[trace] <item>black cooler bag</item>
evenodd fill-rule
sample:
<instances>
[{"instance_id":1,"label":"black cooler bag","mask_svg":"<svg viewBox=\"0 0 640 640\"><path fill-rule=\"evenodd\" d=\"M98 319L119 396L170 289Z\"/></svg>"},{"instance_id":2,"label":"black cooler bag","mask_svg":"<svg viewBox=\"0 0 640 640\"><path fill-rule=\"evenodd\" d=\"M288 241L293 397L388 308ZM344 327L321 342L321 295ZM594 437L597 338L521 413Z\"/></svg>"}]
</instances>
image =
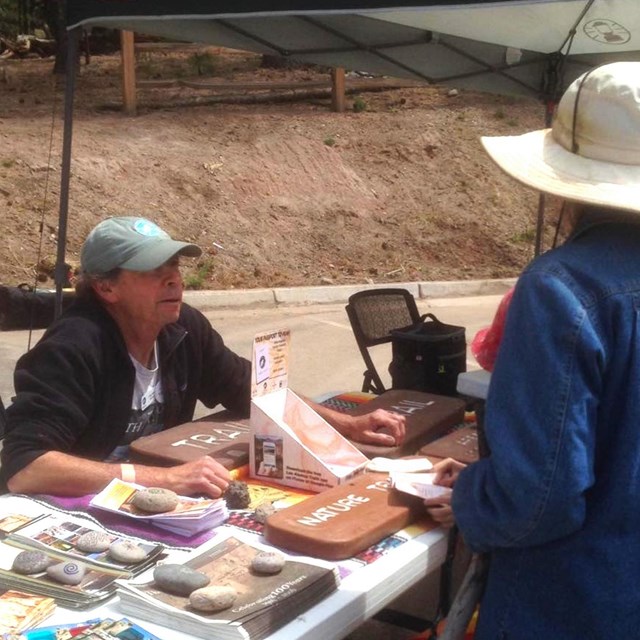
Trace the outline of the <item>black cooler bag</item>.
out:
<instances>
[{"instance_id":1,"label":"black cooler bag","mask_svg":"<svg viewBox=\"0 0 640 640\"><path fill-rule=\"evenodd\" d=\"M466 344L465 327L442 323L432 314L425 314L417 324L391 331L392 359L389 369L392 381L392 388L422 391L451 396L456 395L457 374L466 371Z\"/></svg>"}]
</instances>

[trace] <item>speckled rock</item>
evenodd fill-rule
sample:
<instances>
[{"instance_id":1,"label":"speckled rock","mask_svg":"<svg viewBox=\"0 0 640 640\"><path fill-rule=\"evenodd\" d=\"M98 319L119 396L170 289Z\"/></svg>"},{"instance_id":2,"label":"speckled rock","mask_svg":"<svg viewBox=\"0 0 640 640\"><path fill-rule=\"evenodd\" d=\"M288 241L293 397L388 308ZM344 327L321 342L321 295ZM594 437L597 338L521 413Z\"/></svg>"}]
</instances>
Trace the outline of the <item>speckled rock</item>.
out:
<instances>
[{"instance_id":1,"label":"speckled rock","mask_svg":"<svg viewBox=\"0 0 640 640\"><path fill-rule=\"evenodd\" d=\"M251 563L251 570L257 573L264 574L276 574L280 572L284 566L286 559L281 553L265 551L257 554L253 559Z\"/></svg>"},{"instance_id":2,"label":"speckled rock","mask_svg":"<svg viewBox=\"0 0 640 640\"><path fill-rule=\"evenodd\" d=\"M245 509L249 506L251 499L247 483L233 479L229 484L223 496L229 509Z\"/></svg>"},{"instance_id":3,"label":"speckled rock","mask_svg":"<svg viewBox=\"0 0 640 640\"><path fill-rule=\"evenodd\" d=\"M24 575L29 575L43 572L53 563L47 555L40 551L21 551L14 559L12 566L12 570L17 573Z\"/></svg>"},{"instance_id":4,"label":"speckled rock","mask_svg":"<svg viewBox=\"0 0 640 640\"><path fill-rule=\"evenodd\" d=\"M80 551L87 553L99 553L107 550L112 542L111 537L106 533L98 531L90 531L79 537L76 543L76 548Z\"/></svg>"},{"instance_id":5,"label":"speckled rock","mask_svg":"<svg viewBox=\"0 0 640 640\"><path fill-rule=\"evenodd\" d=\"M273 515L276 510L271 501L262 501L256 508L254 512L254 517L257 522L264 524L269 516Z\"/></svg>"},{"instance_id":6,"label":"speckled rock","mask_svg":"<svg viewBox=\"0 0 640 640\"><path fill-rule=\"evenodd\" d=\"M133 506L143 511L150 513L160 513L172 511L179 504L179 498L177 494L169 489L159 488L148 488L137 491L134 495L131 502Z\"/></svg>"},{"instance_id":7,"label":"speckled rock","mask_svg":"<svg viewBox=\"0 0 640 640\"><path fill-rule=\"evenodd\" d=\"M125 564L135 564L144 560L148 556L145 550L137 544L128 540L120 540L111 544L109 548L108 554L112 559Z\"/></svg>"},{"instance_id":8,"label":"speckled rock","mask_svg":"<svg viewBox=\"0 0 640 640\"><path fill-rule=\"evenodd\" d=\"M211 579L205 574L180 564L164 564L158 566L154 569L153 576L156 586L163 591L178 595L187 596L196 590L207 586Z\"/></svg>"},{"instance_id":9,"label":"speckled rock","mask_svg":"<svg viewBox=\"0 0 640 640\"><path fill-rule=\"evenodd\" d=\"M237 597L237 592L233 587L227 586L214 586L205 587L194 591L189 597L189 603L192 608L199 611L208 612L213 612L220 611L227 609L233 605Z\"/></svg>"},{"instance_id":10,"label":"speckled rock","mask_svg":"<svg viewBox=\"0 0 640 640\"><path fill-rule=\"evenodd\" d=\"M84 564L74 561L68 561L49 566L46 570L47 575L52 579L60 583L67 585L78 585L82 580L86 572L86 568Z\"/></svg>"}]
</instances>

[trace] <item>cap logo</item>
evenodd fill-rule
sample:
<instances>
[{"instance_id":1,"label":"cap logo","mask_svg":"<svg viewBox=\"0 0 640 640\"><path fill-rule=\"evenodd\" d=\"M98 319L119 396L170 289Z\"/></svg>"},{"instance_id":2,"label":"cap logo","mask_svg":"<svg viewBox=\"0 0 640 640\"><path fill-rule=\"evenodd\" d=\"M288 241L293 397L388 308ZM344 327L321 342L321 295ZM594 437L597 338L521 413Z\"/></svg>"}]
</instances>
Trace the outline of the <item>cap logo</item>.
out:
<instances>
[{"instance_id":1,"label":"cap logo","mask_svg":"<svg viewBox=\"0 0 640 640\"><path fill-rule=\"evenodd\" d=\"M144 219L139 219L134 222L133 227L135 231L144 236L149 237L154 237L163 236L166 234L156 224L148 220Z\"/></svg>"}]
</instances>

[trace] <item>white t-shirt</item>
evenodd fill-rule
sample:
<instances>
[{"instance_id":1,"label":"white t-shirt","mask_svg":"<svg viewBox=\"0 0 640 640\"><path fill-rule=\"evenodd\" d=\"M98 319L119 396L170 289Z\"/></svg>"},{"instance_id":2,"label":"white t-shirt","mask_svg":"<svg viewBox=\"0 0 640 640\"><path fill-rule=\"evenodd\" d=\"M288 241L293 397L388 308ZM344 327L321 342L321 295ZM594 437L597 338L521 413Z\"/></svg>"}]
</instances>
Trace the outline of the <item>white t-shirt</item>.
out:
<instances>
[{"instance_id":1,"label":"white t-shirt","mask_svg":"<svg viewBox=\"0 0 640 640\"><path fill-rule=\"evenodd\" d=\"M163 418L164 404L163 393L157 355L157 343L155 343L152 362L149 368L143 365L129 354L136 372L129 423L121 441L108 457L106 461L122 461L129 459L129 444L140 437L150 435L161 430L163 426Z\"/></svg>"}]
</instances>

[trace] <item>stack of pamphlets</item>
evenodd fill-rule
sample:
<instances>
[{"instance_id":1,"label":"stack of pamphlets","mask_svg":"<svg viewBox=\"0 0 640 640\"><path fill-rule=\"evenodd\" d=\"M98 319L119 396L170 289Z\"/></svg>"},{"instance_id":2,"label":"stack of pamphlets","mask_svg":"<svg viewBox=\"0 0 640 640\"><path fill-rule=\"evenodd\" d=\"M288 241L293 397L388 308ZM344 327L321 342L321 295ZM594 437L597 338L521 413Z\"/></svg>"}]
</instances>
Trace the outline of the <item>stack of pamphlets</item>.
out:
<instances>
[{"instance_id":1,"label":"stack of pamphlets","mask_svg":"<svg viewBox=\"0 0 640 640\"><path fill-rule=\"evenodd\" d=\"M94 619L79 623L63 624L39 628L28 634L19 640L47 639L51 638L57 640L160 640L157 636L125 618L117 619L106 618L102 619ZM7 638L6 640L16 640Z\"/></svg>"},{"instance_id":2,"label":"stack of pamphlets","mask_svg":"<svg viewBox=\"0 0 640 640\"><path fill-rule=\"evenodd\" d=\"M217 499L195 498L179 496L179 503L172 511L154 514L146 513L133 505L132 501L137 491L145 489L143 486L114 479L98 494L91 501L89 506L112 512L149 523L178 535L191 536L206 530L210 530L225 522L229 516L225 500L221 498Z\"/></svg>"},{"instance_id":3,"label":"stack of pamphlets","mask_svg":"<svg viewBox=\"0 0 640 640\"><path fill-rule=\"evenodd\" d=\"M250 570L251 561L259 552L273 548L242 540L239 533L230 534L226 537L216 536L214 544L183 564L210 576L210 586L222 585L234 587L238 595L232 607L216 613L200 613L191 608L187 597L172 595L157 588L153 581L141 582L141 578L118 582L118 594L120 598L120 608L127 614L147 620L203 638L260 640L303 613L336 590L339 584L339 576L336 566L312 558L288 557L281 572L274 575L259 575Z\"/></svg>"},{"instance_id":4,"label":"stack of pamphlets","mask_svg":"<svg viewBox=\"0 0 640 640\"><path fill-rule=\"evenodd\" d=\"M0 519L0 534L5 538L0 544L0 584L5 588L54 598L59 605L75 608L88 608L114 595L116 588L115 579L138 575L153 565L163 556L164 546L109 532L91 519L78 515L45 510L41 505L27 499L15 497L16 509L27 511L31 508L38 508L39 515L9 514ZM49 578L45 571L27 575L13 571L13 562L21 551L39 551L47 555L53 564L66 561L75 561L85 566L86 572L79 585L66 585ZM110 557L108 551L93 553L83 552L76 548L78 538L91 531L107 534L111 544L121 541L132 541L145 551L146 557L141 562L130 564L119 562Z\"/></svg>"},{"instance_id":5,"label":"stack of pamphlets","mask_svg":"<svg viewBox=\"0 0 640 640\"><path fill-rule=\"evenodd\" d=\"M442 497L451 494L451 489L433 483L437 473L390 472L390 479L392 486L397 490L425 499L429 499Z\"/></svg>"},{"instance_id":6,"label":"stack of pamphlets","mask_svg":"<svg viewBox=\"0 0 640 640\"><path fill-rule=\"evenodd\" d=\"M0 595L0 634L19 634L36 626L52 615L56 608L55 601L49 597L43 597L12 590L8 590Z\"/></svg>"}]
</instances>

